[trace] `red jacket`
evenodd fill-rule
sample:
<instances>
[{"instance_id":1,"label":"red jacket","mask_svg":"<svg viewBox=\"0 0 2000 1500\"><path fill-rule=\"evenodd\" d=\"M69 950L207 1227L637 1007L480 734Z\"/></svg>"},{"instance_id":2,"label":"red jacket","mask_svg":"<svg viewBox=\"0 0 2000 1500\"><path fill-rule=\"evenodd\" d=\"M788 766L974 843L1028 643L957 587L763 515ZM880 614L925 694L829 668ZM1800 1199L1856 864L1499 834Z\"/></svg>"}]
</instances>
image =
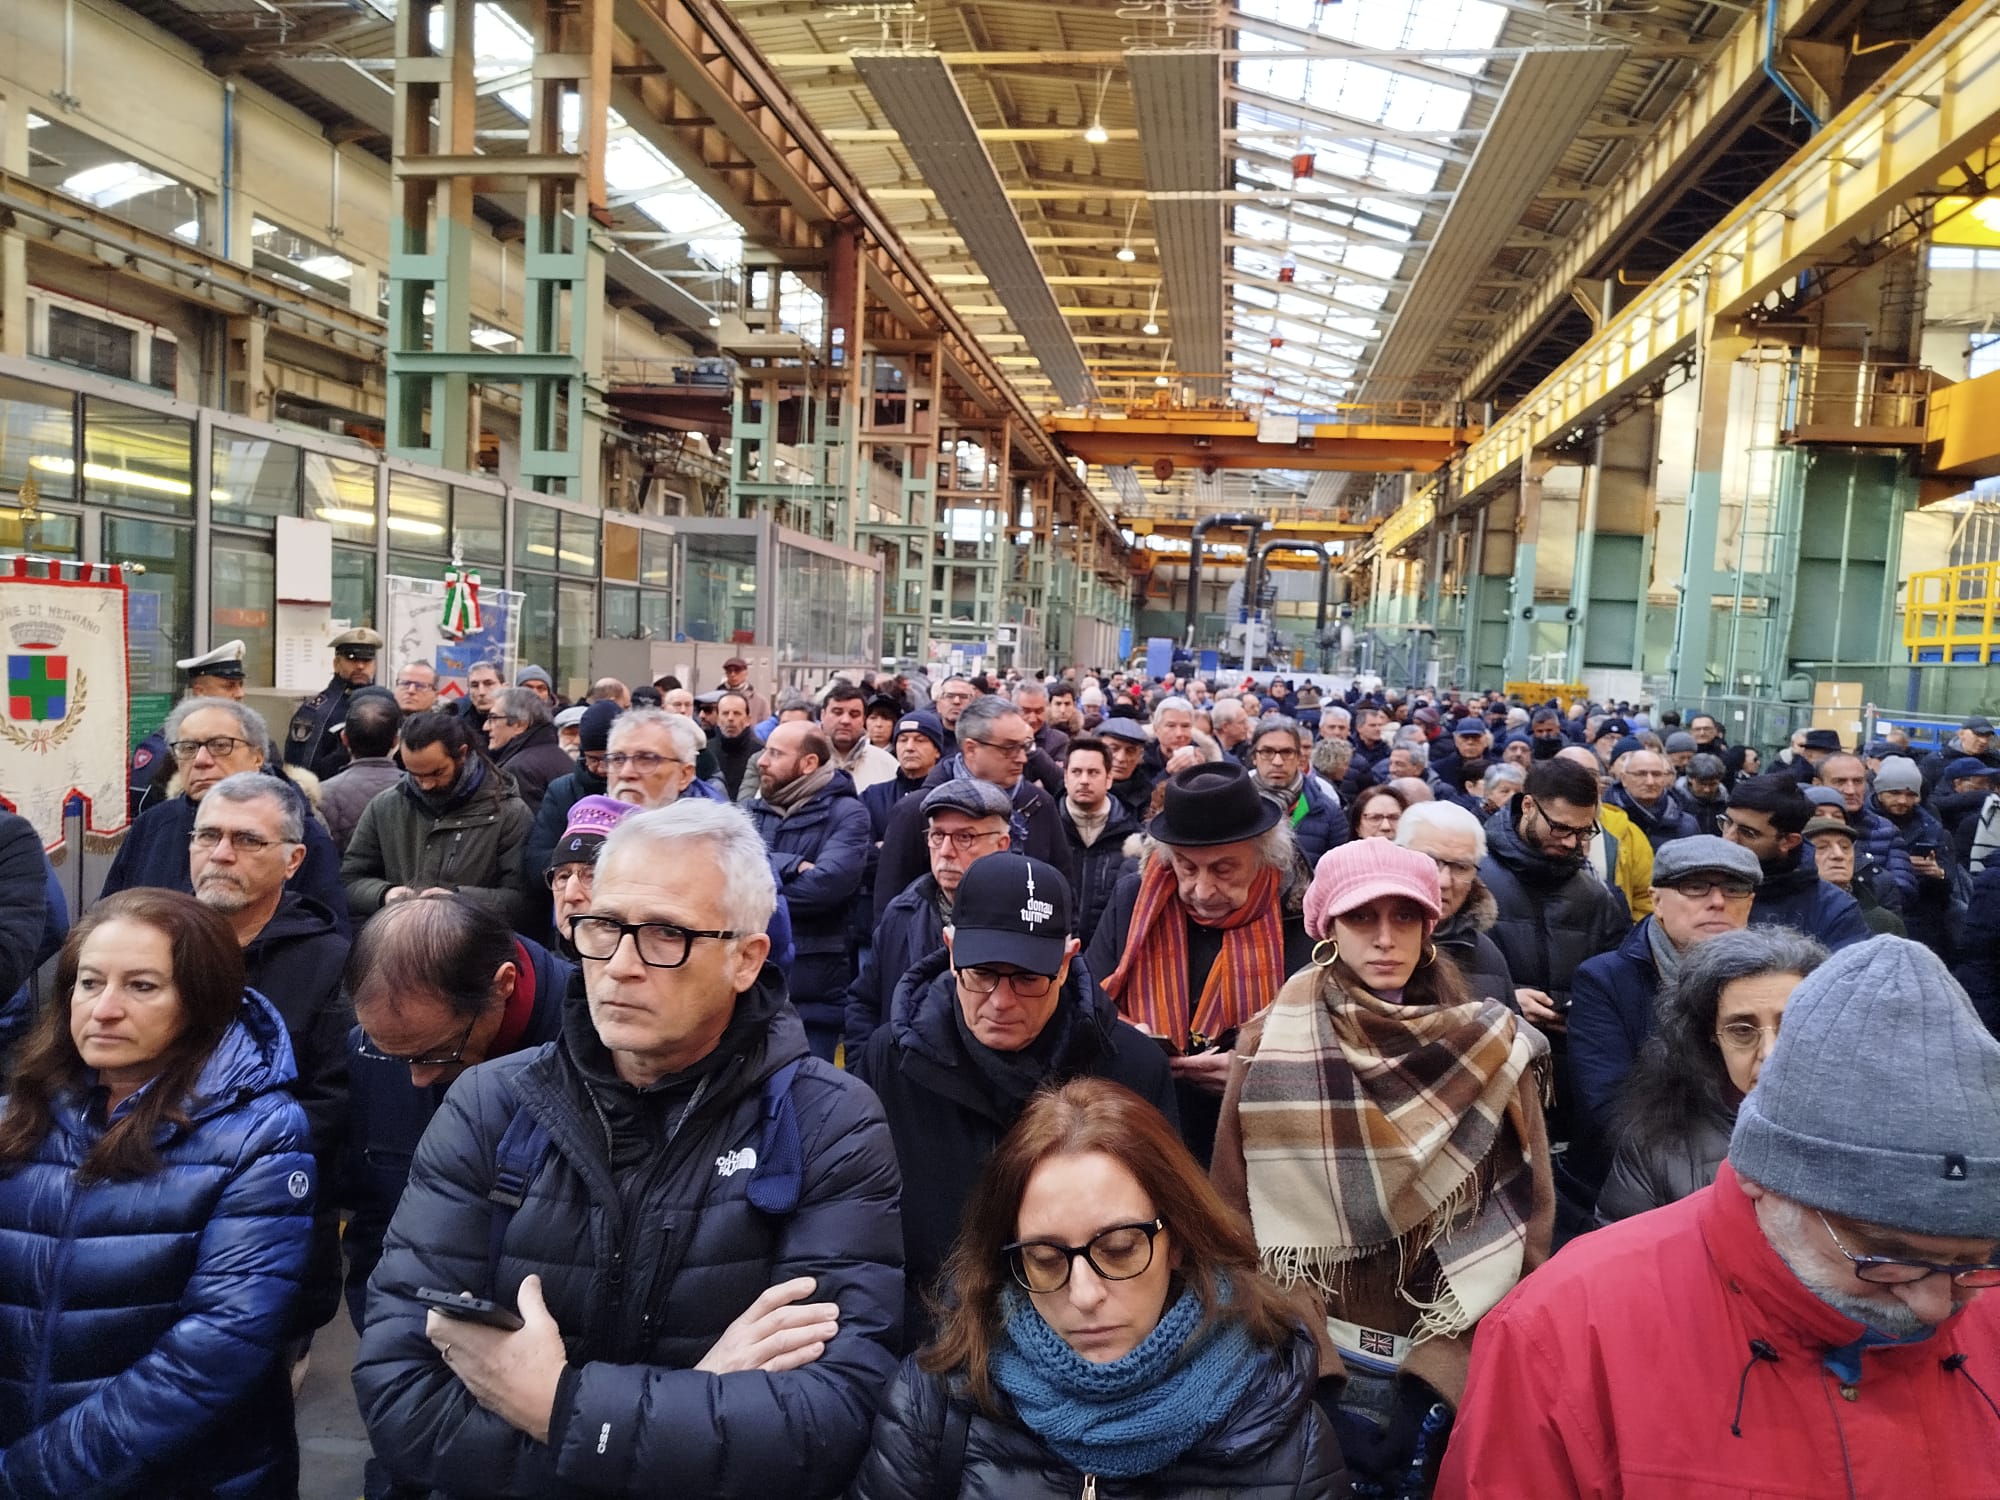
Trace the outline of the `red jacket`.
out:
<instances>
[{"instance_id":1,"label":"red jacket","mask_svg":"<svg viewBox=\"0 0 2000 1500\"><path fill-rule=\"evenodd\" d=\"M1523 1282L1482 1320L1474 1343L1467 1386L1436 1492L1438 1500L1978 1500L2000 1497L2000 1301L1991 1293L1966 1306L1926 1341L1866 1350L1858 1383L1847 1387L1822 1364L1826 1354L1857 1341L1864 1329L1811 1295L1770 1247L1728 1163L1714 1185L1667 1207L1578 1239Z\"/></svg>"}]
</instances>

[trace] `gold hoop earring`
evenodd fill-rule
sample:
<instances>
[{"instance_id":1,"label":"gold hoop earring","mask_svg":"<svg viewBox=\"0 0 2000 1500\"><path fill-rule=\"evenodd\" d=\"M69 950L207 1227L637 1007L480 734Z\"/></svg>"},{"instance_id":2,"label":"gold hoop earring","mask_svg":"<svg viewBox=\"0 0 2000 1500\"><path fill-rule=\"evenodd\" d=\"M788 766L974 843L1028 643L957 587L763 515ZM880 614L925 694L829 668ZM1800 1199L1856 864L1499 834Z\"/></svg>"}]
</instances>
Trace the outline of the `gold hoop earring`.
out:
<instances>
[{"instance_id":1,"label":"gold hoop earring","mask_svg":"<svg viewBox=\"0 0 2000 1500\"><path fill-rule=\"evenodd\" d=\"M1310 961L1316 967L1329 967L1338 961L1339 955L1336 939L1324 938L1316 942L1311 952ZM1322 950L1327 950L1323 957Z\"/></svg>"},{"instance_id":2,"label":"gold hoop earring","mask_svg":"<svg viewBox=\"0 0 2000 1500\"><path fill-rule=\"evenodd\" d=\"M1419 967L1431 967L1436 961L1438 954L1436 945L1432 943L1426 945L1426 950L1420 961Z\"/></svg>"}]
</instances>

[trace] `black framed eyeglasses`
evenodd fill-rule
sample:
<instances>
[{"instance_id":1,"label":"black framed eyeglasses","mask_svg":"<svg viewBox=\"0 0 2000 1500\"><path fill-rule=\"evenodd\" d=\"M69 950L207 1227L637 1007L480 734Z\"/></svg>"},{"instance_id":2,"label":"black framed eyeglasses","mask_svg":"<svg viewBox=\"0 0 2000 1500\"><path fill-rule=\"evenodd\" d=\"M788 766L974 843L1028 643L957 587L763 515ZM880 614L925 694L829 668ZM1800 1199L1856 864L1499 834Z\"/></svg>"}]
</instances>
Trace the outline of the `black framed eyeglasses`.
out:
<instances>
[{"instance_id":1,"label":"black framed eyeglasses","mask_svg":"<svg viewBox=\"0 0 2000 1500\"><path fill-rule=\"evenodd\" d=\"M1022 1288L1032 1293L1053 1293L1068 1284L1076 1258L1082 1257L1101 1280L1126 1281L1143 1274L1152 1263L1155 1238L1165 1225L1158 1217L1150 1221L1117 1225L1100 1232L1083 1246L1069 1246L1046 1240L1019 1241L1002 1247L1013 1277Z\"/></svg>"},{"instance_id":2,"label":"black framed eyeglasses","mask_svg":"<svg viewBox=\"0 0 2000 1500\"><path fill-rule=\"evenodd\" d=\"M698 930L663 922L627 923L611 917L594 914L579 914L571 919L569 936L580 957L601 962L612 958L628 934L633 938L639 958L648 967L672 969L685 965L695 939L731 940L741 935L735 930Z\"/></svg>"},{"instance_id":3,"label":"black framed eyeglasses","mask_svg":"<svg viewBox=\"0 0 2000 1500\"><path fill-rule=\"evenodd\" d=\"M415 1055L400 1055L389 1053L378 1047L364 1031L356 1050L358 1055L366 1059L411 1067L428 1067L456 1065L464 1060L463 1054L479 1018L476 1013L468 1022L449 1052L439 1054Z\"/></svg>"},{"instance_id":4,"label":"black framed eyeglasses","mask_svg":"<svg viewBox=\"0 0 2000 1500\"><path fill-rule=\"evenodd\" d=\"M251 742L236 736L219 735L201 739L180 739L173 742L169 748L177 761L190 761L205 748L212 759L219 761L233 754L237 747L252 748Z\"/></svg>"},{"instance_id":5,"label":"black framed eyeglasses","mask_svg":"<svg viewBox=\"0 0 2000 1500\"><path fill-rule=\"evenodd\" d=\"M1554 819L1537 803L1535 809L1537 815L1548 829L1552 837L1558 837L1579 844L1587 844L1601 832L1601 827L1596 821L1580 826L1567 824Z\"/></svg>"},{"instance_id":6,"label":"black framed eyeglasses","mask_svg":"<svg viewBox=\"0 0 2000 1500\"><path fill-rule=\"evenodd\" d=\"M1044 998L1055 982L1054 976L1020 972L1003 973L984 968L973 967L955 969L959 984L969 992L980 996L991 995L1004 983L1018 996L1025 998Z\"/></svg>"},{"instance_id":7,"label":"black framed eyeglasses","mask_svg":"<svg viewBox=\"0 0 2000 1500\"><path fill-rule=\"evenodd\" d=\"M1008 759L1026 759L1034 752L1035 746L1033 740L1012 742L1008 742L980 739L975 737L970 739L970 743L981 745Z\"/></svg>"},{"instance_id":8,"label":"black framed eyeglasses","mask_svg":"<svg viewBox=\"0 0 2000 1500\"><path fill-rule=\"evenodd\" d=\"M1852 1264L1857 1280L1880 1285L1909 1285L1939 1274L1948 1275L1957 1286L1972 1289L2000 1286L2000 1264L1968 1265L1942 1264L1915 1259L1855 1254L1847 1250L1823 1212L1815 1211L1836 1249Z\"/></svg>"},{"instance_id":9,"label":"black framed eyeglasses","mask_svg":"<svg viewBox=\"0 0 2000 1500\"><path fill-rule=\"evenodd\" d=\"M287 845L290 841L265 837L258 834L214 827L197 827L190 835L190 846L205 851L214 851L226 838L238 854L255 855L271 848Z\"/></svg>"}]
</instances>

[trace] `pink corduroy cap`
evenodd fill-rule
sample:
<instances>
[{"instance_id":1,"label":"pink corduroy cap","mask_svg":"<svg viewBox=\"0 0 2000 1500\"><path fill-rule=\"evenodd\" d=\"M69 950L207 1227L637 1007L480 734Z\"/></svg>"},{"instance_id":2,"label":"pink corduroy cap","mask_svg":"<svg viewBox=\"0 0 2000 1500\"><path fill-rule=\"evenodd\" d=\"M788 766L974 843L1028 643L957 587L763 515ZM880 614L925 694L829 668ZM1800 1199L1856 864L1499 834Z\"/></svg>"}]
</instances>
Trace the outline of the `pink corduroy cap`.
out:
<instances>
[{"instance_id":1,"label":"pink corduroy cap","mask_svg":"<svg viewBox=\"0 0 2000 1500\"><path fill-rule=\"evenodd\" d=\"M1436 863L1427 855L1403 848L1381 838L1358 839L1334 848L1319 859L1304 899L1304 918L1307 931L1315 940L1328 937L1333 918L1384 896L1409 898L1423 908L1434 922L1442 913Z\"/></svg>"}]
</instances>

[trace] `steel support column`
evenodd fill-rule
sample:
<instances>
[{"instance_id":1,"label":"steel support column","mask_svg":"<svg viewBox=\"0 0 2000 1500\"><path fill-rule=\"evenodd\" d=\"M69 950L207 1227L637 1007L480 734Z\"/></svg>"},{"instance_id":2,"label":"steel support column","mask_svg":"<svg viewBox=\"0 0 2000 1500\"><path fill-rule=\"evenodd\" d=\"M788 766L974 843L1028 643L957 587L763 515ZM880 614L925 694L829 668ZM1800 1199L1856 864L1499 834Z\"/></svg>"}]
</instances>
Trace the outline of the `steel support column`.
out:
<instances>
[{"instance_id":1,"label":"steel support column","mask_svg":"<svg viewBox=\"0 0 2000 1500\"><path fill-rule=\"evenodd\" d=\"M1506 680L1529 680L1529 658L1534 652L1537 625L1534 619L1536 565L1540 526L1543 482L1554 460L1534 454L1522 465L1515 518L1515 543L1505 664Z\"/></svg>"},{"instance_id":2,"label":"steel support column","mask_svg":"<svg viewBox=\"0 0 2000 1500\"><path fill-rule=\"evenodd\" d=\"M1704 338L1698 348L1698 413L1695 458L1686 507L1685 553L1673 652L1669 664L1671 694L1682 703L1691 704L1707 695L1708 671L1712 656L1713 598L1726 591L1716 557L1722 505L1723 470L1728 448L1730 389L1736 359L1750 347L1751 340L1717 335Z\"/></svg>"}]
</instances>

